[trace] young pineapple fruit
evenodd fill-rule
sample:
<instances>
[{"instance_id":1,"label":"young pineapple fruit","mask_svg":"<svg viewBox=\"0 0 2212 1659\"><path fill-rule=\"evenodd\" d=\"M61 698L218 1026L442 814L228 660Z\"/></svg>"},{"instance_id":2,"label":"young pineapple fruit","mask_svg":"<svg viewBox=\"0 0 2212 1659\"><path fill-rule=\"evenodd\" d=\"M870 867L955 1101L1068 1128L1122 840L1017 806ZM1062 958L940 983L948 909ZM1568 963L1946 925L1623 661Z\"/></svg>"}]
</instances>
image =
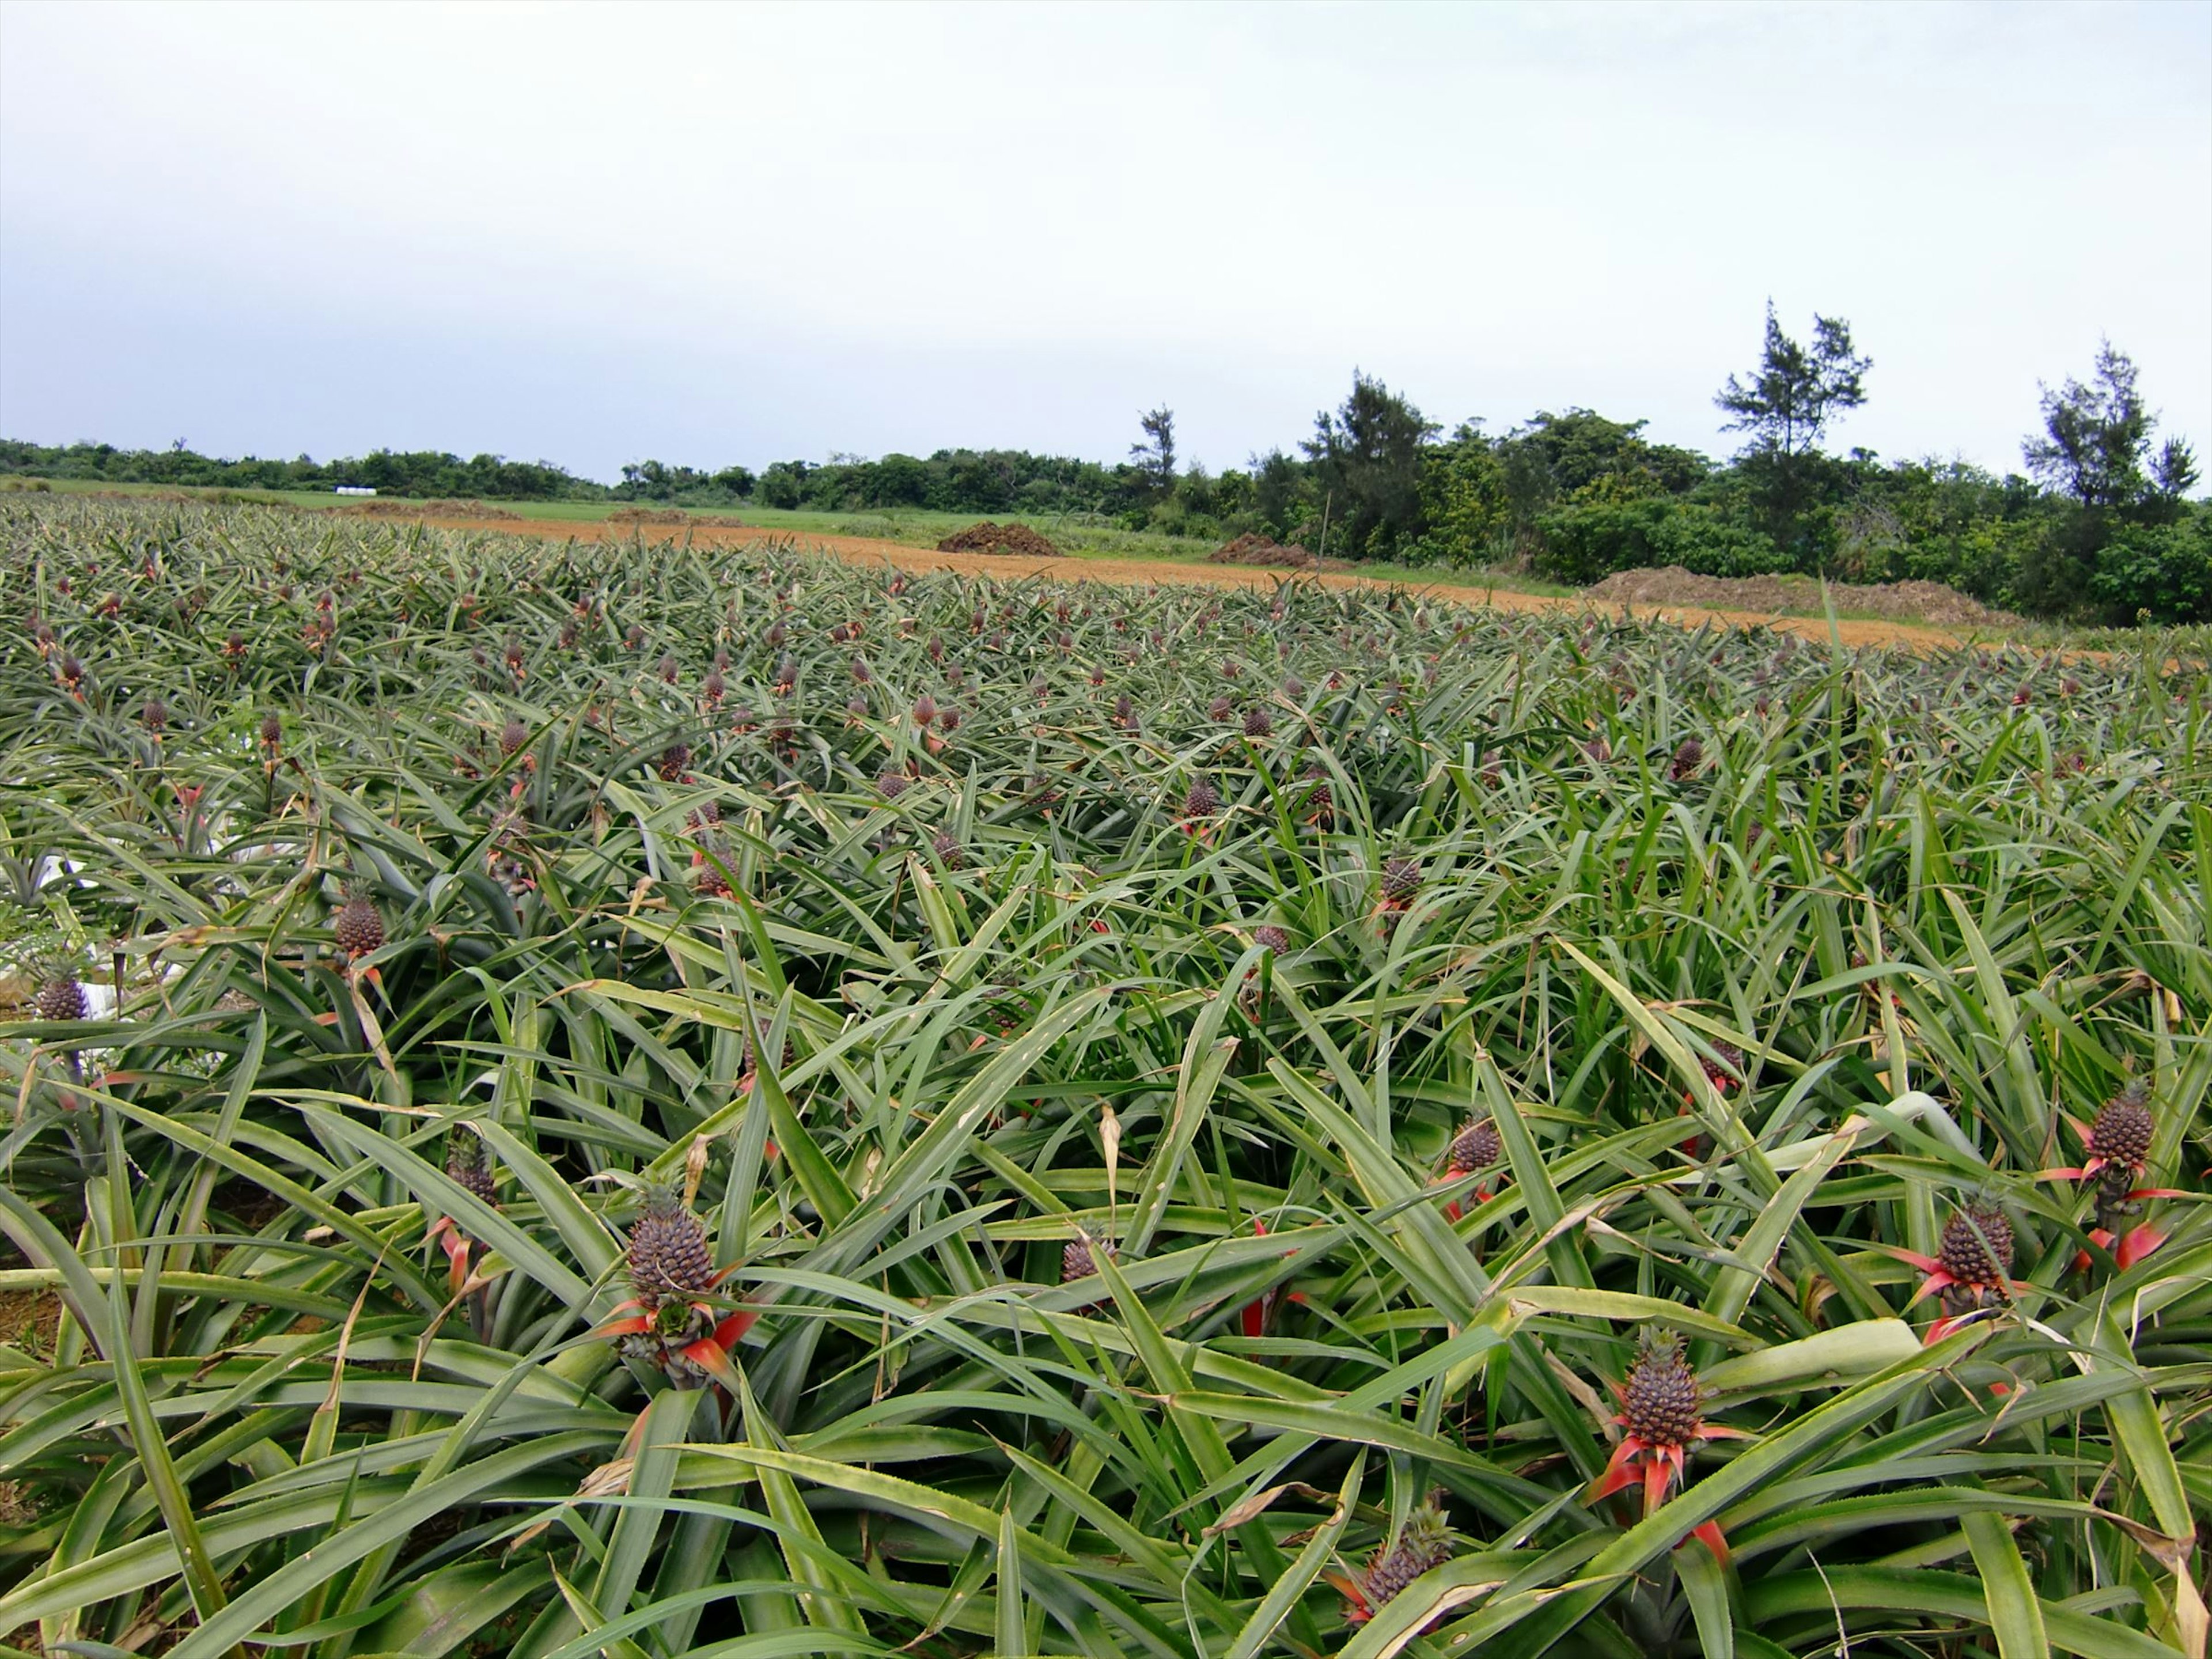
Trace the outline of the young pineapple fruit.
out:
<instances>
[{"instance_id":1,"label":"young pineapple fruit","mask_svg":"<svg viewBox=\"0 0 2212 1659\"><path fill-rule=\"evenodd\" d=\"M1940 1235L1937 1255L1942 1267L1956 1282L1944 1289L1942 1295L1947 1312L1957 1314L1990 1305L2002 1299L2014 1261L2014 1235L2009 1220L1996 1207L1972 1204L1952 1215Z\"/></svg>"},{"instance_id":2,"label":"young pineapple fruit","mask_svg":"<svg viewBox=\"0 0 2212 1659\"><path fill-rule=\"evenodd\" d=\"M1469 1121L1457 1132L1448 1150L1445 1172L1448 1177L1455 1179L1492 1168L1500 1161L1503 1152L1501 1138L1493 1121L1484 1116Z\"/></svg>"},{"instance_id":3,"label":"young pineapple fruit","mask_svg":"<svg viewBox=\"0 0 2212 1659\"><path fill-rule=\"evenodd\" d=\"M1401 856L1388 859L1382 879L1382 896L1386 902L1393 908L1403 908L1419 891L1423 883L1423 871L1419 861L1415 858Z\"/></svg>"},{"instance_id":4,"label":"young pineapple fruit","mask_svg":"<svg viewBox=\"0 0 2212 1659\"><path fill-rule=\"evenodd\" d=\"M1631 1434L1653 1447L1680 1447L1695 1438L1701 1423L1702 1389L1676 1338L1662 1334L1647 1344L1628 1371L1621 1389L1621 1414Z\"/></svg>"},{"instance_id":5,"label":"young pineapple fruit","mask_svg":"<svg viewBox=\"0 0 2212 1659\"><path fill-rule=\"evenodd\" d=\"M380 911L359 884L348 884L345 901L333 920L333 933L339 951L349 959L357 959L373 953L386 943L386 929Z\"/></svg>"},{"instance_id":6,"label":"young pineapple fruit","mask_svg":"<svg viewBox=\"0 0 2212 1659\"><path fill-rule=\"evenodd\" d=\"M656 1303L702 1293L711 1286L714 1271L703 1224L684 1203L679 1192L673 1188L655 1188L647 1194L644 1207L630 1229L626 1261L633 1292L642 1301Z\"/></svg>"},{"instance_id":7,"label":"young pineapple fruit","mask_svg":"<svg viewBox=\"0 0 2212 1659\"><path fill-rule=\"evenodd\" d=\"M1364 1625L1415 1580L1452 1558L1449 1522L1439 1491L1430 1494L1409 1516L1394 1546L1378 1546L1366 1566L1351 1583L1346 1608L1347 1621Z\"/></svg>"},{"instance_id":8,"label":"young pineapple fruit","mask_svg":"<svg viewBox=\"0 0 2212 1659\"><path fill-rule=\"evenodd\" d=\"M1066 1284L1097 1274L1099 1256L1118 1260L1118 1249L1111 1239L1095 1239L1086 1231L1079 1231L1064 1248L1061 1266L1061 1284ZM1094 1313L1102 1307L1103 1304L1094 1302L1075 1310L1079 1313Z\"/></svg>"},{"instance_id":9,"label":"young pineapple fruit","mask_svg":"<svg viewBox=\"0 0 2212 1659\"><path fill-rule=\"evenodd\" d=\"M82 1021L88 1017L88 1002L83 986L70 969L58 968L46 974L33 1001L39 1019L55 1022Z\"/></svg>"},{"instance_id":10,"label":"young pineapple fruit","mask_svg":"<svg viewBox=\"0 0 2212 1659\"><path fill-rule=\"evenodd\" d=\"M447 1136L445 1171L449 1179L489 1206L496 1206L496 1188L483 1139L472 1131L456 1127Z\"/></svg>"},{"instance_id":11,"label":"young pineapple fruit","mask_svg":"<svg viewBox=\"0 0 2212 1659\"><path fill-rule=\"evenodd\" d=\"M2154 1127L2147 1085L2136 1079L2100 1109L2090 1131L2088 1150L2091 1158L2103 1160L2097 1171L2096 1218L2099 1227L2117 1232L2119 1222L2142 1207L2130 1198L2141 1177L2152 1146Z\"/></svg>"},{"instance_id":12,"label":"young pineapple fruit","mask_svg":"<svg viewBox=\"0 0 2212 1659\"><path fill-rule=\"evenodd\" d=\"M717 1278L703 1225L674 1188L657 1187L647 1192L644 1206L630 1229L626 1258L630 1286L648 1328L617 1338L618 1351L625 1357L663 1370L678 1388L698 1388L709 1380L709 1374L686 1358L682 1351L714 1332L716 1316L712 1307L696 1300L711 1291Z\"/></svg>"}]
</instances>

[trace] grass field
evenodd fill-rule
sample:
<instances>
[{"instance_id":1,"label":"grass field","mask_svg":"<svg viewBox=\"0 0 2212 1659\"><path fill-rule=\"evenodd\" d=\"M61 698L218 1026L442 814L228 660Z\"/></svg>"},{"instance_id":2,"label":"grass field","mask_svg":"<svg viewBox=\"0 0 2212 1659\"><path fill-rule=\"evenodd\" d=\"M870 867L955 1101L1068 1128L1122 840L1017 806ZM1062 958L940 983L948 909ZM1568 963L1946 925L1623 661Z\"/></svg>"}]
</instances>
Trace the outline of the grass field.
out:
<instances>
[{"instance_id":1,"label":"grass field","mask_svg":"<svg viewBox=\"0 0 2212 1659\"><path fill-rule=\"evenodd\" d=\"M1386 589L1200 590L904 575L765 547L551 540L258 510L2 494L0 1088L0 1641L27 1652L760 1659L787 1654L1295 1656L2174 1656L2202 1638L2197 1533L2211 1515L2212 773L2204 679L2148 652L2057 665L2006 650L1843 652L1777 633L1466 609Z\"/></svg>"}]
</instances>

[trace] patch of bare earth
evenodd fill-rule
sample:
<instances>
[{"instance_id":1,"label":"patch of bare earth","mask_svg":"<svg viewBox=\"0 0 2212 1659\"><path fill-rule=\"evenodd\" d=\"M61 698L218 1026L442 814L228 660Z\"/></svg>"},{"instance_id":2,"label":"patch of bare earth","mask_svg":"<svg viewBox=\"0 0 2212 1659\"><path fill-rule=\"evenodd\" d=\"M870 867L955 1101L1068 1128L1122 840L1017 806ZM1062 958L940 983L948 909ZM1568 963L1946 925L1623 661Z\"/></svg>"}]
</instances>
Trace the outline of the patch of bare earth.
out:
<instances>
[{"instance_id":1,"label":"patch of bare earth","mask_svg":"<svg viewBox=\"0 0 2212 1659\"><path fill-rule=\"evenodd\" d=\"M1619 572L1583 592L1583 598L1602 604L1695 607L1753 612L1820 614L1825 607L1821 584L1809 577L1790 575L1724 578L1697 574L1678 565ZM2021 624L2022 618L1994 610L1942 584L1923 580L1869 585L1829 582L1826 592L1837 611L1884 619L1956 628L2008 628Z\"/></svg>"},{"instance_id":2,"label":"patch of bare earth","mask_svg":"<svg viewBox=\"0 0 2212 1659\"><path fill-rule=\"evenodd\" d=\"M474 500L434 500L418 501L392 498L364 501L340 509L351 515L382 519L419 518L426 520L523 526L528 523L521 514Z\"/></svg>"},{"instance_id":3,"label":"patch of bare earth","mask_svg":"<svg viewBox=\"0 0 2212 1659\"><path fill-rule=\"evenodd\" d=\"M1313 570L1348 568L1346 562L1334 559L1324 561L1299 544L1282 544L1255 532L1239 536L1209 556L1209 562Z\"/></svg>"},{"instance_id":4,"label":"patch of bare earth","mask_svg":"<svg viewBox=\"0 0 2212 1659\"><path fill-rule=\"evenodd\" d=\"M938 544L939 552L1003 555L1042 558L1057 558L1064 556L1057 546L1029 526L1016 522L1000 524L986 520L944 538Z\"/></svg>"}]
</instances>

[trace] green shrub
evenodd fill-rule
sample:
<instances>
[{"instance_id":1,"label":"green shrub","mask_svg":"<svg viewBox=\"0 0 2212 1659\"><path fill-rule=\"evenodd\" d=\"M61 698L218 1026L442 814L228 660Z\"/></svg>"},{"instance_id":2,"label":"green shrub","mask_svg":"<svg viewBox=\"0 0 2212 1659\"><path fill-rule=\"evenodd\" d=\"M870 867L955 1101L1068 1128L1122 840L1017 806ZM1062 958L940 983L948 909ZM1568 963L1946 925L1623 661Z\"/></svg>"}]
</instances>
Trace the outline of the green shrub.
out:
<instances>
[{"instance_id":1,"label":"green shrub","mask_svg":"<svg viewBox=\"0 0 2212 1659\"><path fill-rule=\"evenodd\" d=\"M2109 620L2127 623L2144 617L2162 623L2212 621L2212 510L2200 507L2178 523L2158 526L2126 526L2098 553L2089 581L2090 591Z\"/></svg>"},{"instance_id":2,"label":"green shrub","mask_svg":"<svg viewBox=\"0 0 2212 1659\"><path fill-rule=\"evenodd\" d=\"M1784 572L1793 568L1790 557L1763 533L1727 520L1710 507L1665 497L1583 505L1543 515L1537 520L1542 544L1534 562L1540 571L1577 584L1591 584L1618 570L1678 565L1700 574L1734 577Z\"/></svg>"}]
</instances>

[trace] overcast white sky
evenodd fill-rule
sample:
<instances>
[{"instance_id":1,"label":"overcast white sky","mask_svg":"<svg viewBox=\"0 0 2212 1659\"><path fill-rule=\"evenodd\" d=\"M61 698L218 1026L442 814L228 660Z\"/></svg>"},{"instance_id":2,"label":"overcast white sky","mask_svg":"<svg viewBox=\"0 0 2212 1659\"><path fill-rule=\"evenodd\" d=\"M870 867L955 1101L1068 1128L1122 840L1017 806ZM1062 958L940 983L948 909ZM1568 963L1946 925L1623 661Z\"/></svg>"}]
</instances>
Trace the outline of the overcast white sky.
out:
<instances>
[{"instance_id":1,"label":"overcast white sky","mask_svg":"<svg viewBox=\"0 0 2212 1659\"><path fill-rule=\"evenodd\" d=\"M975 444L1120 457L1143 407L1171 404L1188 452L1217 468L1300 436L1363 366L1445 422L1582 404L1717 453L1714 388L1755 356L1768 295L1796 332L1816 310L1847 318L1876 368L1837 443L2015 467L2041 380L2085 372L2101 334L2133 355L2167 427L2212 448L2212 4L2008 6L925 6L62 4L0 3L0 435L324 457L384 445L548 458L600 477L642 456L707 465Z\"/></svg>"}]
</instances>

